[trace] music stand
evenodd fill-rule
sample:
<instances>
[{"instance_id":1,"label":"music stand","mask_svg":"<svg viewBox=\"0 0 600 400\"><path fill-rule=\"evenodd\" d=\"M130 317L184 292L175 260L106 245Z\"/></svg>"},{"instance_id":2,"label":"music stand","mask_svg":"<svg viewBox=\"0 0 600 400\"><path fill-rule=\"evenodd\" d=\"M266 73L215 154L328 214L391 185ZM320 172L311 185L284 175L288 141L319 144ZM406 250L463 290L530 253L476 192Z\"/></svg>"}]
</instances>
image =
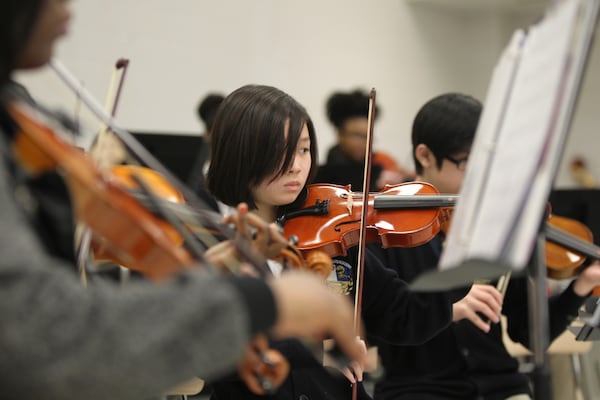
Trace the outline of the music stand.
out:
<instances>
[{"instance_id":1,"label":"music stand","mask_svg":"<svg viewBox=\"0 0 600 400\"><path fill-rule=\"evenodd\" d=\"M586 305L586 309L579 311L579 317L584 323L584 325L580 327L569 327L570 331L574 333L577 341L596 341L600 340L600 298L591 298L594 304Z\"/></svg>"},{"instance_id":2,"label":"music stand","mask_svg":"<svg viewBox=\"0 0 600 400\"><path fill-rule=\"evenodd\" d=\"M554 2L546 11L544 18L526 30L517 30L495 67L470 157L464 181L439 266L440 271L423 274L411 286L417 290L434 290L469 285L477 279L494 279L509 271L529 274L530 324L535 363L534 380L536 399L551 398L548 367L545 352L548 345L548 314L545 287L545 260L543 224L547 202L560 161L579 91L598 14L598 0L563 0Z\"/></svg>"}]
</instances>

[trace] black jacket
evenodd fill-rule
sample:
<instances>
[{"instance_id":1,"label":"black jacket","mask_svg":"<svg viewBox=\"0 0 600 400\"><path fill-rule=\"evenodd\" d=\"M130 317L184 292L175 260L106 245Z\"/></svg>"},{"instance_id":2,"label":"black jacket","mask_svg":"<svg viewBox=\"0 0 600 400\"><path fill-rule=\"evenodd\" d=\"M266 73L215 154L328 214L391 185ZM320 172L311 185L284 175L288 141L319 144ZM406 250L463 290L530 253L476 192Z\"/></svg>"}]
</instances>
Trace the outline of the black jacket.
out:
<instances>
[{"instance_id":1,"label":"black jacket","mask_svg":"<svg viewBox=\"0 0 600 400\"><path fill-rule=\"evenodd\" d=\"M405 282L401 280L393 270L384 267L374 255L367 251L366 256L362 294L362 313L367 339L376 338L394 343L411 344L423 343L444 329L451 321L451 300L444 294L427 294L411 292ZM272 341L273 347L279 350L289 360L291 368L289 377L273 396L256 396L249 392L241 381L235 375L211 384L213 392L211 399L216 400L242 399L278 399L327 400L351 398L351 386L345 377L339 373L323 367L306 348L295 341ZM351 248L346 256L334 259L336 267L350 266L354 274L356 273L357 248ZM356 287L355 275L350 286L349 301L353 300ZM360 386L359 399L370 399ZM421 317L427 313L433 318L425 319Z\"/></svg>"},{"instance_id":2,"label":"black jacket","mask_svg":"<svg viewBox=\"0 0 600 400\"><path fill-rule=\"evenodd\" d=\"M529 393L529 378L518 371L518 362L508 354L503 344L500 324L494 324L489 334L481 331L468 321L462 321L450 325L431 340L419 346L398 346L378 341L380 357L386 372L385 378L376 384L375 399L503 399L514 394ZM397 248L384 250L373 245L373 249L387 266L394 266L399 275L409 282L422 272L436 267L439 258L441 241L439 236L425 245L415 248L401 249ZM508 321L508 332L512 340L528 345L529 339L527 285L526 278L513 275L504 298L503 311ZM550 339L556 338L576 315L584 299L576 296L570 285L563 293L549 300L550 328ZM460 298L466 293L466 288L447 292L449 296ZM435 318L435 315L423 314L424 319Z\"/></svg>"}]
</instances>

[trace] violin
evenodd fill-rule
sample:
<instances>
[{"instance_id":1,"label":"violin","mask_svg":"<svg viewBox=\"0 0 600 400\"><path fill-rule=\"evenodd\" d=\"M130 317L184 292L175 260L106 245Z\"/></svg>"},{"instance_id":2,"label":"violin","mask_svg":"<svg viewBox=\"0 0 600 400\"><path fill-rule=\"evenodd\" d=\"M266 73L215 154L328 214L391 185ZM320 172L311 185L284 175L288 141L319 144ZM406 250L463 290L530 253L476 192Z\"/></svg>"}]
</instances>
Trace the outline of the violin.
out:
<instances>
[{"instance_id":1,"label":"violin","mask_svg":"<svg viewBox=\"0 0 600 400\"><path fill-rule=\"evenodd\" d=\"M433 186L424 182L414 182L395 185L389 185L379 192L369 193L366 242L380 242L384 248L391 247L409 247L421 245L432 239L441 230L446 232L451 221L452 208L458 199L458 195L440 195ZM322 184L308 185L307 199L300 209L284 215L279 221L285 231L293 232L299 236L298 246L301 250L314 249L321 249L333 257L346 254L346 249L358 243L358 216L362 210L362 202L357 200L363 193L352 193L349 186ZM548 278L557 279L565 279L577 276L587 258L600 259L600 247L593 245L593 236L588 227L577 220L550 214L545 224L546 244L546 261ZM600 287L593 292L600 294Z\"/></svg>"},{"instance_id":2,"label":"violin","mask_svg":"<svg viewBox=\"0 0 600 400\"><path fill-rule=\"evenodd\" d=\"M183 195L169 184L161 175L154 171L140 166L122 165L118 165L111 168L110 172L107 176L108 181L119 187L128 188L133 188L137 186L135 179L142 179L151 187L155 194L166 201L178 204L184 204ZM123 258L121 252L115 251L109 240L102 236L97 234L93 234L90 246L94 259L98 261L103 261L112 262L140 272L150 278L159 279L163 278L162 274L157 276L153 271L153 266L146 263L138 263L130 257ZM172 226L159 217L156 221L157 226L167 235L173 246L180 247L183 245L183 238Z\"/></svg>"},{"instance_id":3,"label":"violin","mask_svg":"<svg viewBox=\"0 0 600 400\"><path fill-rule=\"evenodd\" d=\"M278 223L284 228L284 234L292 234L298 237L297 247L303 251L320 249L332 257L345 255L348 248L358 244L361 214L363 210L363 193L352 192L349 185L345 186L329 184L314 184L308 186L306 200L300 209L288 213L279 218ZM412 199L430 196L440 197L439 193L433 185L423 182L412 182L386 186L383 191L369 193L367 203L366 242L379 242L384 248L393 247L414 247L426 243L437 235L449 218L447 207L428 207L410 208L391 207L387 204L378 202L378 196L397 197Z\"/></svg>"},{"instance_id":4,"label":"violin","mask_svg":"<svg viewBox=\"0 0 600 400\"><path fill-rule=\"evenodd\" d=\"M545 228L546 240L546 260L548 277L555 279L567 279L576 276L583 269L588 258L596 260L600 259L600 247L593 244L593 235L590 229L584 224L576 220L555 215L551 215L548 220ZM600 287L596 287L593 291L593 296L600 296Z\"/></svg>"},{"instance_id":5,"label":"violin","mask_svg":"<svg viewBox=\"0 0 600 400\"><path fill-rule=\"evenodd\" d=\"M556 215L552 215L548 218L545 232L547 240L546 245L546 264L548 268L548 277L555 279L566 279L576 275L586 260L586 255L594 255L600 259L600 251L593 246L593 236L591 230L582 223L576 220ZM573 247L581 248L579 252L572 250ZM560 244L565 242L571 245L567 247Z\"/></svg>"},{"instance_id":6,"label":"violin","mask_svg":"<svg viewBox=\"0 0 600 400\"><path fill-rule=\"evenodd\" d=\"M84 221L111 249L119 258L136 265L143 265L152 279L160 279L171 275L185 266L190 266L194 261L191 254L182 246L173 246L173 241L160 226L162 222L119 186L110 181L92 162L82 151L66 143L47 125L35 120L35 111L25 105L9 104L8 110L19 129L13 140L12 150L16 158L27 171L34 175L56 168L64 175L66 183L70 191L76 217Z\"/></svg>"}]
</instances>

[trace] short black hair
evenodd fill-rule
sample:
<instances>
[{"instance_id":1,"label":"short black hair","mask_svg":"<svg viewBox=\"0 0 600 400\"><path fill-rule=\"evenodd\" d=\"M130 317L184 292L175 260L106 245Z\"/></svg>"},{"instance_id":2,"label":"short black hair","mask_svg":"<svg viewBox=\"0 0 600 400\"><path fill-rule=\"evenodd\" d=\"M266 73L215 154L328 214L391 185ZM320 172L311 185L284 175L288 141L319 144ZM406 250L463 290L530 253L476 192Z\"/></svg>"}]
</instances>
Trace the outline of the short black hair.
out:
<instances>
[{"instance_id":1,"label":"short black hair","mask_svg":"<svg viewBox=\"0 0 600 400\"><path fill-rule=\"evenodd\" d=\"M197 113L198 117L202 120L205 125L207 131L211 131L214 119L216 115L218 107L222 103L226 96L218 93L208 93L199 103L197 107Z\"/></svg>"},{"instance_id":2,"label":"short black hair","mask_svg":"<svg viewBox=\"0 0 600 400\"><path fill-rule=\"evenodd\" d=\"M0 3L0 87L5 85L10 78L11 73L17 62L17 58L25 46L44 3L44 0L2 0Z\"/></svg>"},{"instance_id":3,"label":"short black hair","mask_svg":"<svg viewBox=\"0 0 600 400\"><path fill-rule=\"evenodd\" d=\"M413 157L417 174L422 173L423 168L415 156L415 149L420 144L425 144L433 153L437 160L438 168L441 167L444 157L463 152L469 151L473 142L482 110L482 103L473 97L465 94L452 92L440 95L426 102L418 112L414 120L412 130L412 137Z\"/></svg>"},{"instance_id":4,"label":"short black hair","mask_svg":"<svg viewBox=\"0 0 600 400\"><path fill-rule=\"evenodd\" d=\"M326 105L327 116L330 122L339 130L349 118L362 117L368 118L369 100L369 94L359 88L351 92L334 92L328 99ZM375 111L375 118L379 117L380 109L376 104Z\"/></svg>"},{"instance_id":5,"label":"short black hair","mask_svg":"<svg viewBox=\"0 0 600 400\"><path fill-rule=\"evenodd\" d=\"M257 208L251 193L251 188L257 186L268 177L279 177L287 171L294 160L297 142L306 123L311 143L310 150L312 161L308 182L314 177L318 160L316 134L313 123L304 107L289 95L274 87L261 85L247 85L236 90L227 96L219 108L213 126L211 144L210 166L207 175L207 188L220 201L230 206L235 206L241 202L246 202L251 209ZM287 141L284 135L287 124L289 124Z\"/></svg>"}]
</instances>

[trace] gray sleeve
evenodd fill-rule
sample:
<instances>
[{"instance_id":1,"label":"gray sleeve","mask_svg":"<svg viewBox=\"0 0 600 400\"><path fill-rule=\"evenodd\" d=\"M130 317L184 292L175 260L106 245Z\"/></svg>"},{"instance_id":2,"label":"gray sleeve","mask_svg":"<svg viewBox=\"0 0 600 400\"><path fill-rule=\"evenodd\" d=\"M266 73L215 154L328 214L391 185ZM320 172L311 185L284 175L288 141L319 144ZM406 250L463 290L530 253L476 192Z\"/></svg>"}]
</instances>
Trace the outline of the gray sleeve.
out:
<instances>
[{"instance_id":1,"label":"gray sleeve","mask_svg":"<svg viewBox=\"0 0 600 400\"><path fill-rule=\"evenodd\" d=\"M84 289L74 273L60 261L47 255L14 201L4 166L0 165L0 384L6 398L83 399L145 399L171 386L194 376L211 379L234 369L251 334L251 326L245 294L232 282L198 271L191 271L165 283L136 282L121 288L116 285L103 284ZM270 293L265 283L261 283L262 291Z\"/></svg>"}]
</instances>

